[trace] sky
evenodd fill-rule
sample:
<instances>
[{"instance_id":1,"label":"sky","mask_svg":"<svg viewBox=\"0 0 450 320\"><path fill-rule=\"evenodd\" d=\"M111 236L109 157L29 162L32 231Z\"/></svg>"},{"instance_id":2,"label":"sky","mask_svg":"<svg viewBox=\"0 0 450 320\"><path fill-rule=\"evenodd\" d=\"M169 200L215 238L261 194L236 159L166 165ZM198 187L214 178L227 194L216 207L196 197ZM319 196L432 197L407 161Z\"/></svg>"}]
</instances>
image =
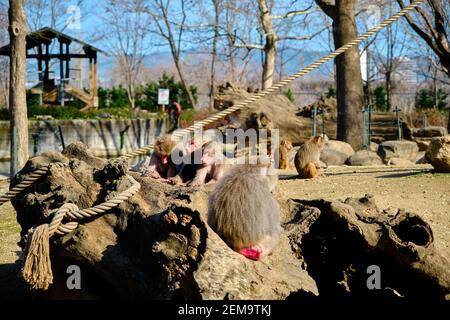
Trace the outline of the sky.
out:
<instances>
[{"instance_id":1,"label":"sky","mask_svg":"<svg viewBox=\"0 0 450 320\"><path fill-rule=\"evenodd\" d=\"M106 5L110 0L88 1L84 0L81 6L73 6L78 0L63 1L62 7L56 10L61 17L56 26L58 30L65 28L63 32L78 38L106 51L110 51L110 44L118 37L105 24ZM307 64L333 50L329 29L311 40L305 41L287 41L287 56L290 60L286 68L286 72L291 73L296 71ZM310 15L308 24L304 26L300 24L296 25L274 21L279 34L285 34L306 35L316 32L325 26L330 20L318 11ZM154 67L162 62L171 64L170 51L168 45L151 45L147 53L149 57L145 60L149 67ZM360 33L381 21L387 14L374 5L369 5L367 11L361 15L362 19L358 19L358 26ZM278 7L274 8L272 15L282 14L297 9L304 9L309 1L277 0ZM30 18L29 24L35 28L50 26L50 17L51 11L49 7L45 5L43 17L36 19L37 14L28 8L28 14ZM239 21L242 16L238 17L239 36L250 42L255 42L259 40L256 29L248 30L244 22ZM109 71L114 65L113 56L105 57L100 56L100 79L109 78ZM396 45L394 49L396 55L414 56L418 53L414 48L420 41L415 43ZM196 51L200 44L195 42L191 37L192 42L186 42L181 58L190 61L197 56L189 52ZM384 31L377 35L376 41L370 46L383 53L386 44ZM406 33L408 29L403 20L394 25L397 36ZM195 24L201 19L196 12L190 11L188 17L188 23ZM327 74L334 69L331 61L326 66L320 69L318 73ZM174 12L179 12L180 8L178 0L172 0ZM28 0L30 4L51 2L49 0ZM260 65L260 54L254 54L253 62ZM210 1L203 1L203 9L208 13ZM254 19L258 19L256 8L245 7L241 10L255 10ZM210 50L210 46L200 49L204 51ZM158 44L164 43L161 39L157 39ZM179 17L175 15L172 19L176 21ZM154 42L157 37L150 37ZM287 6L293 2L294 6ZM245 49L242 49L241 53L245 53ZM0 0L1 4L6 0Z\"/></svg>"}]
</instances>

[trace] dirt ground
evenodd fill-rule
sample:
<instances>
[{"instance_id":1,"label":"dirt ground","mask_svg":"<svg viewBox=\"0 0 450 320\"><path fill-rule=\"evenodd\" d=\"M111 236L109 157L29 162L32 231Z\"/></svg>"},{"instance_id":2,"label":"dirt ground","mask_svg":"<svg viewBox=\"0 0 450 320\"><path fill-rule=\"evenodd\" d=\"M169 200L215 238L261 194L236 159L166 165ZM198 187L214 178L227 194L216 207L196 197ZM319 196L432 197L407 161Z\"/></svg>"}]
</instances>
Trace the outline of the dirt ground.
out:
<instances>
[{"instance_id":1,"label":"dirt ground","mask_svg":"<svg viewBox=\"0 0 450 320\"><path fill-rule=\"evenodd\" d=\"M379 208L383 209L392 208L402 208L419 214L430 224L434 233L435 243L438 250L450 260L450 174L432 174L432 167L428 165L417 165L412 167L352 167L344 166L328 168L325 175L311 180L302 180L296 179L296 172L291 170L280 172L279 188L290 198L311 199L344 199L348 197L361 197L367 194L373 195ZM26 291L17 276L20 267L20 249L17 244L19 237L20 228L15 219L15 211L9 202L0 207L0 299L18 299L27 298ZM7 190L7 181L3 179L0 183L0 194Z\"/></svg>"}]
</instances>

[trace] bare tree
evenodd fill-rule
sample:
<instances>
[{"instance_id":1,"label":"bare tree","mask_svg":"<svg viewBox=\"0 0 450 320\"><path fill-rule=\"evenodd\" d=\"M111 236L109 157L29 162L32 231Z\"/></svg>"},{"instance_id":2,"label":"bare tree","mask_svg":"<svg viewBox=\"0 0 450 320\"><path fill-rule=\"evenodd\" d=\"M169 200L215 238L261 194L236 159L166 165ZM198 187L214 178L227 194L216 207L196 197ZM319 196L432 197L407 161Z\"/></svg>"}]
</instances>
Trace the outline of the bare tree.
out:
<instances>
[{"instance_id":1,"label":"bare tree","mask_svg":"<svg viewBox=\"0 0 450 320\"><path fill-rule=\"evenodd\" d=\"M0 108L7 108L9 99L9 78L8 74L9 68L9 62L7 57L0 56ZM8 43L8 15L7 6L0 2L0 47Z\"/></svg>"},{"instance_id":2,"label":"bare tree","mask_svg":"<svg viewBox=\"0 0 450 320\"><path fill-rule=\"evenodd\" d=\"M170 0L151 0L151 6L147 6L146 12L152 17L157 30L157 34L167 41L169 45L174 63L176 67L180 81L187 92L190 103L195 108L196 104L189 86L184 75L181 63L181 45L186 25L187 13L189 9L186 6L187 0L180 0L180 12L168 11L172 9ZM175 24L174 19L179 16L181 18ZM177 30L173 29L175 25L179 29ZM179 31L175 35L174 31Z\"/></svg>"},{"instance_id":3,"label":"bare tree","mask_svg":"<svg viewBox=\"0 0 450 320\"><path fill-rule=\"evenodd\" d=\"M144 9L144 0L109 0L106 4L106 14L104 18L107 27L106 32L113 33L113 36L107 37L109 45L116 59L116 62L122 75L130 104L133 111L136 115L137 110L135 109L136 91L137 80L140 75L141 68L143 64L143 60L147 51L149 44L147 32L150 22Z\"/></svg>"},{"instance_id":4,"label":"bare tree","mask_svg":"<svg viewBox=\"0 0 450 320\"><path fill-rule=\"evenodd\" d=\"M410 14L406 15L407 22L416 33L426 42L439 58L442 67L450 78L450 44L449 40L450 22L449 18L450 4L448 0L427 0L427 5L424 9L423 5L415 8L415 14ZM402 9L405 5L403 0L396 0Z\"/></svg>"},{"instance_id":5,"label":"bare tree","mask_svg":"<svg viewBox=\"0 0 450 320\"><path fill-rule=\"evenodd\" d=\"M325 27L320 28L310 35L303 36L296 35L289 32L286 34L281 35L277 34L277 26L273 25L275 20L280 21L279 25L288 24L292 24L292 17L302 16L305 17L311 13L317 11L317 8L313 8L312 3L305 9L293 10L287 12L279 15L272 15L272 9L274 2L270 3L266 0L258 0L259 22L261 26L260 30L260 38L263 39L262 44L245 43L238 43L234 45L237 47L252 49L258 49L263 50L264 53L262 59L262 88L264 89L273 85L273 78L276 61L277 41L294 40L309 40L319 34L327 28ZM288 30L292 32L292 28Z\"/></svg>"},{"instance_id":6,"label":"bare tree","mask_svg":"<svg viewBox=\"0 0 450 320\"><path fill-rule=\"evenodd\" d=\"M219 34L219 7L218 0L212 0L214 8L214 32L212 48L211 69L211 74L210 91L209 95L210 99L210 110L213 110L214 106L215 81L215 66L217 55L217 45Z\"/></svg>"},{"instance_id":7,"label":"bare tree","mask_svg":"<svg viewBox=\"0 0 450 320\"><path fill-rule=\"evenodd\" d=\"M385 31L381 33L384 37L378 37L378 41L373 41L373 46L375 50L373 50L375 63L378 73L383 74L386 92L386 102L388 111L392 110L392 92L394 89L394 75L402 63L402 58L405 48L406 34L403 32L402 25L398 23L398 24L388 26ZM387 6L387 16L392 16L392 5L390 2ZM381 47L379 46L381 41Z\"/></svg>"},{"instance_id":8,"label":"bare tree","mask_svg":"<svg viewBox=\"0 0 450 320\"><path fill-rule=\"evenodd\" d=\"M11 174L15 174L19 169L23 167L28 159L28 124L26 94L26 36L27 32L26 19L24 8L24 0L9 0L9 25L10 47L10 96L9 100L10 106L10 121L11 147Z\"/></svg>"},{"instance_id":9,"label":"bare tree","mask_svg":"<svg viewBox=\"0 0 450 320\"><path fill-rule=\"evenodd\" d=\"M356 46L335 58L337 86L338 115L337 132L337 139L350 143L356 150L360 147L362 142L360 118L361 114L361 108L363 104L363 87L361 75L359 48ZM333 21L333 40L336 49L344 45L357 37L357 31L355 17L355 0L336 0L334 5L329 0L314 0L320 7Z\"/></svg>"}]
</instances>

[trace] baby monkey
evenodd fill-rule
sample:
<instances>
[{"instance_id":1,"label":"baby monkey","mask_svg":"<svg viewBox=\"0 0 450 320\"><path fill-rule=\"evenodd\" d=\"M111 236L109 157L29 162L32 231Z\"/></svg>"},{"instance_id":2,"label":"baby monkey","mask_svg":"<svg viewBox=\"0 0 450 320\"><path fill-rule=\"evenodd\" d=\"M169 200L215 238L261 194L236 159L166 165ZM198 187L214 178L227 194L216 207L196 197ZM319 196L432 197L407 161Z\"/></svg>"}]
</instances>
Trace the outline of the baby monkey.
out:
<instances>
[{"instance_id":1,"label":"baby monkey","mask_svg":"<svg viewBox=\"0 0 450 320\"><path fill-rule=\"evenodd\" d=\"M320 155L324 147L325 142L322 136L314 136L304 143L299 149L295 157L294 162L298 173L300 178L306 179L313 178L319 175L319 168L326 168L326 165L320 161Z\"/></svg>"},{"instance_id":2,"label":"baby monkey","mask_svg":"<svg viewBox=\"0 0 450 320\"><path fill-rule=\"evenodd\" d=\"M203 144L202 149L201 162L200 167L197 171L194 178L190 184L189 182L189 186L197 186L218 181L228 169L230 166L226 157L223 153L222 145L214 141L210 141Z\"/></svg>"},{"instance_id":3,"label":"baby monkey","mask_svg":"<svg viewBox=\"0 0 450 320\"><path fill-rule=\"evenodd\" d=\"M288 153L293 147L292 143L288 139L285 139L281 140L280 145L278 151L279 169L287 169L290 167L289 156L288 158Z\"/></svg>"},{"instance_id":4,"label":"baby monkey","mask_svg":"<svg viewBox=\"0 0 450 320\"><path fill-rule=\"evenodd\" d=\"M270 164L258 164L254 165L235 165L223 176L209 197L208 216L208 224L224 241L232 249L250 259L257 260L266 255L270 254L278 243L282 230L280 223L279 206L271 192L275 188L278 178Z\"/></svg>"},{"instance_id":5,"label":"baby monkey","mask_svg":"<svg viewBox=\"0 0 450 320\"><path fill-rule=\"evenodd\" d=\"M145 175L156 179L161 178L168 178L172 177L176 175L176 167L171 158L171 152L175 147L176 143L168 136L167 136L157 139L154 145L154 149L151 157L149 166Z\"/></svg>"}]
</instances>

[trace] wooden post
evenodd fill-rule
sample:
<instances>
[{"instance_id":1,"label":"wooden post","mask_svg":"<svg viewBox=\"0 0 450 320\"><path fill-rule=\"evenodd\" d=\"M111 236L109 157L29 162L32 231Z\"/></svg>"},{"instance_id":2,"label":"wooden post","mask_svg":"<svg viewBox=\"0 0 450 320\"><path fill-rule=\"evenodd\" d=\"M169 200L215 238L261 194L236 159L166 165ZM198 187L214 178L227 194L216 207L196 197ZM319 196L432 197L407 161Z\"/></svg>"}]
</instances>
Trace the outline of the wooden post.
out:
<instances>
[{"instance_id":1,"label":"wooden post","mask_svg":"<svg viewBox=\"0 0 450 320\"><path fill-rule=\"evenodd\" d=\"M98 71L97 56L97 52L94 52L94 64L93 69L94 67L93 74L93 85L91 90L92 90L93 103L93 107L97 108L98 106Z\"/></svg>"},{"instance_id":2,"label":"wooden post","mask_svg":"<svg viewBox=\"0 0 450 320\"><path fill-rule=\"evenodd\" d=\"M10 95L9 105L10 111L10 128L11 140L15 139L15 143L11 143L11 162L10 171L12 175L16 174L18 170L22 168L28 159L28 122L27 115L26 92L25 84L26 80L26 18L23 6L25 0L9 0L9 25L10 47L10 85L9 89Z\"/></svg>"},{"instance_id":3,"label":"wooden post","mask_svg":"<svg viewBox=\"0 0 450 320\"><path fill-rule=\"evenodd\" d=\"M38 75L39 81L41 81L43 80L42 69L42 44L39 44L38 49L38 70L39 74Z\"/></svg>"},{"instance_id":4,"label":"wooden post","mask_svg":"<svg viewBox=\"0 0 450 320\"><path fill-rule=\"evenodd\" d=\"M60 48L60 85L59 89L60 101L60 105L63 106L64 106L64 69L63 50L63 43L60 38L59 40Z\"/></svg>"},{"instance_id":5,"label":"wooden post","mask_svg":"<svg viewBox=\"0 0 450 320\"><path fill-rule=\"evenodd\" d=\"M66 65L65 76L67 83L69 82L70 74L70 58L69 47L69 43L66 43L65 60Z\"/></svg>"},{"instance_id":6,"label":"wooden post","mask_svg":"<svg viewBox=\"0 0 450 320\"><path fill-rule=\"evenodd\" d=\"M45 67L44 78L44 82L47 82L49 79L49 45L47 42L45 45L46 50L45 55Z\"/></svg>"}]
</instances>

